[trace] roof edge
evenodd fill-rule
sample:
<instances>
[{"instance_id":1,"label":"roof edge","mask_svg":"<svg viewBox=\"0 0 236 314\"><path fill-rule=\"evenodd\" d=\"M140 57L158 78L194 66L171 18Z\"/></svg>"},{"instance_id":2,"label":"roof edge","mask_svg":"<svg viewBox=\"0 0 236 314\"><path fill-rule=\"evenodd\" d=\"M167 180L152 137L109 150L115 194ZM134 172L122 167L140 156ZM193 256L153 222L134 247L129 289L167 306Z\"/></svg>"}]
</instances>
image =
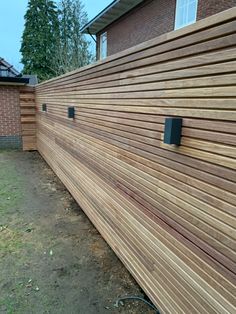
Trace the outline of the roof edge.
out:
<instances>
[{"instance_id":1,"label":"roof edge","mask_svg":"<svg viewBox=\"0 0 236 314\"><path fill-rule=\"evenodd\" d=\"M29 78L15 77L0 77L0 84L3 83L4 83L5 86L7 83L11 83L11 84L13 83L17 85L18 84L25 85L29 83Z\"/></svg>"},{"instance_id":2,"label":"roof edge","mask_svg":"<svg viewBox=\"0 0 236 314\"><path fill-rule=\"evenodd\" d=\"M7 69L11 71L14 75L20 75L20 72L15 69L14 66L7 62L4 58L0 57L0 63L2 63L6 68L7 66Z\"/></svg>"},{"instance_id":3,"label":"roof edge","mask_svg":"<svg viewBox=\"0 0 236 314\"><path fill-rule=\"evenodd\" d=\"M82 33L86 31L91 25L103 15L107 12L115 5L119 2L121 1L119 0L115 0L106 7L91 20L83 26L80 30Z\"/></svg>"},{"instance_id":4,"label":"roof edge","mask_svg":"<svg viewBox=\"0 0 236 314\"><path fill-rule=\"evenodd\" d=\"M95 35L96 34L117 20L125 14L130 11L142 2L145 0L114 0L114 1L104 9L96 16L81 28L80 31L83 33L91 34Z\"/></svg>"}]
</instances>

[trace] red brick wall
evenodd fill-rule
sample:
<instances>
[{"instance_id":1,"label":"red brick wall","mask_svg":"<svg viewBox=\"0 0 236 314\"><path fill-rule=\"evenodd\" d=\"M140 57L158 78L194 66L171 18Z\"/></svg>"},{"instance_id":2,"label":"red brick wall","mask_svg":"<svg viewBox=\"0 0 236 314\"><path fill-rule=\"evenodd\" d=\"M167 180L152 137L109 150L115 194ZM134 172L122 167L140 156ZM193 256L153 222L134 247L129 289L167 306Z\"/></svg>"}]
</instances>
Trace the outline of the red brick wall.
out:
<instances>
[{"instance_id":1,"label":"red brick wall","mask_svg":"<svg viewBox=\"0 0 236 314\"><path fill-rule=\"evenodd\" d=\"M19 148L21 144L21 129L20 116L19 93L19 88L12 86L0 86L0 148Z\"/></svg>"},{"instance_id":2,"label":"red brick wall","mask_svg":"<svg viewBox=\"0 0 236 314\"><path fill-rule=\"evenodd\" d=\"M222 11L226 10L235 6L236 6L236 0L198 0L198 7L197 16L197 20L199 20L218 13Z\"/></svg>"},{"instance_id":3,"label":"red brick wall","mask_svg":"<svg viewBox=\"0 0 236 314\"><path fill-rule=\"evenodd\" d=\"M108 38L108 56L118 52L160 35L164 33L172 31L174 28L175 16L176 0L146 0L119 19L97 34L97 56L98 58L99 44L99 35L107 30ZM236 0L198 0L198 5L197 20L207 17L230 8L236 6Z\"/></svg>"},{"instance_id":4,"label":"red brick wall","mask_svg":"<svg viewBox=\"0 0 236 314\"><path fill-rule=\"evenodd\" d=\"M134 9L109 26L97 35L99 35L107 30L108 36L108 55L110 55L128 48L172 30L174 27L175 5L176 0L147 0L142 3Z\"/></svg>"}]
</instances>

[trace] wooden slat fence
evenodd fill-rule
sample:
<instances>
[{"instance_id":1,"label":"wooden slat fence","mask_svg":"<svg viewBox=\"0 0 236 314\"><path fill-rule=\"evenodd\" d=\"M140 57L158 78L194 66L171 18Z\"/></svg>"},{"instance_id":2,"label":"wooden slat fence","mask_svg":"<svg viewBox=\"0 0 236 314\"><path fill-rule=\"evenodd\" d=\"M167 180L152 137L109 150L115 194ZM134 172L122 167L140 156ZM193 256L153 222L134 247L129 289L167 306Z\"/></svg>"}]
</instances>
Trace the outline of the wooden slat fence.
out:
<instances>
[{"instance_id":1,"label":"wooden slat fence","mask_svg":"<svg viewBox=\"0 0 236 314\"><path fill-rule=\"evenodd\" d=\"M20 88L20 101L21 121L22 143L22 147L24 151L35 150L36 148L36 120L35 99L35 91L34 87L31 87L25 86Z\"/></svg>"},{"instance_id":2,"label":"wooden slat fence","mask_svg":"<svg viewBox=\"0 0 236 314\"><path fill-rule=\"evenodd\" d=\"M236 122L236 7L179 30L169 33L112 56L102 61L38 85L36 89L37 115L37 147L39 151L81 206L93 223L159 309L164 313L236 313L236 209ZM165 117L183 117L182 139L179 147L163 144L163 134ZM75 120L67 118L67 106L75 106ZM42 103L47 104L47 112L42 112Z\"/></svg>"}]
</instances>

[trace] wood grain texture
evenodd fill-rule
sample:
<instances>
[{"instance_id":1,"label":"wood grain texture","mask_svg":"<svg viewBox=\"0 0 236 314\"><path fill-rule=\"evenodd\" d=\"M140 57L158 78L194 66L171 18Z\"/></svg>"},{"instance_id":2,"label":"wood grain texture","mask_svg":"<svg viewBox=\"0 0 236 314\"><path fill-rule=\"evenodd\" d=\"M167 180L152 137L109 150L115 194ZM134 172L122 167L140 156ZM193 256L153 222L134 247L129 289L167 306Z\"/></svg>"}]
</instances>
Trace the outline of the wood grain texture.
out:
<instances>
[{"instance_id":1,"label":"wood grain texture","mask_svg":"<svg viewBox=\"0 0 236 314\"><path fill-rule=\"evenodd\" d=\"M37 150L36 149L36 117L35 96L35 89L32 87L22 87L20 90L20 101L21 121L22 141L23 151Z\"/></svg>"},{"instance_id":2,"label":"wood grain texture","mask_svg":"<svg viewBox=\"0 0 236 314\"><path fill-rule=\"evenodd\" d=\"M236 313L236 112L236 7L177 31L169 33L109 57L104 60L40 84L36 87L37 125L37 149L59 177L112 248L149 296L163 313ZM183 117L181 145L179 147L163 144L163 137L165 117ZM31 115L31 108L22 107L23 119L31 125L27 115ZM75 106L75 119L67 119L68 106ZM47 103L47 113L41 110L42 103ZM30 129L25 128L25 135L30 136Z\"/></svg>"}]
</instances>

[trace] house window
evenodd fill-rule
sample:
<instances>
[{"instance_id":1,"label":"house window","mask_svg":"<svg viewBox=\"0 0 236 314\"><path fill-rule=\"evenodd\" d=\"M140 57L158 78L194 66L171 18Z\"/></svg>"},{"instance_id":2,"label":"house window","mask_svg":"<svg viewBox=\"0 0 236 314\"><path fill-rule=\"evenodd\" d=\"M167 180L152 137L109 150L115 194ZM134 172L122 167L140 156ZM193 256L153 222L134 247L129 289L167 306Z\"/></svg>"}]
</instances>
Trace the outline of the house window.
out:
<instances>
[{"instance_id":1,"label":"house window","mask_svg":"<svg viewBox=\"0 0 236 314\"><path fill-rule=\"evenodd\" d=\"M100 35L100 59L103 59L107 57L107 32L106 32Z\"/></svg>"},{"instance_id":2,"label":"house window","mask_svg":"<svg viewBox=\"0 0 236 314\"><path fill-rule=\"evenodd\" d=\"M175 29L178 29L188 25L196 22L197 8L197 6L198 0L177 0L176 5L175 25Z\"/></svg>"}]
</instances>

